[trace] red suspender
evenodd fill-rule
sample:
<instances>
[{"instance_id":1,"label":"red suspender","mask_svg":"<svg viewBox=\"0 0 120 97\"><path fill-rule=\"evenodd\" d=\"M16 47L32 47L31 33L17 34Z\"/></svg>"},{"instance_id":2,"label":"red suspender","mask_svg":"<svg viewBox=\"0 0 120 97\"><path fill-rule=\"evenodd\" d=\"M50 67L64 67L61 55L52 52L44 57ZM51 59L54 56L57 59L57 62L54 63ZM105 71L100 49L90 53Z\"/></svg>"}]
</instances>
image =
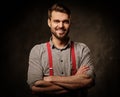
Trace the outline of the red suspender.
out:
<instances>
[{"instance_id":1,"label":"red suspender","mask_svg":"<svg viewBox=\"0 0 120 97\"><path fill-rule=\"evenodd\" d=\"M72 65L72 74L73 76L76 72L76 60L75 55L74 44L75 43L71 42L71 51ZM52 58L52 54L50 46L50 44L51 43L47 42L47 48L48 54L49 68L50 72L49 72L52 77L53 73L53 68L52 65L53 67Z\"/></svg>"},{"instance_id":2,"label":"red suspender","mask_svg":"<svg viewBox=\"0 0 120 97\"><path fill-rule=\"evenodd\" d=\"M50 46L50 44L51 43L47 42L47 46L48 54L49 68L49 71L50 75L53 75L53 68L52 65L53 67L52 58L52 54Z\"/></svg>"},{"instance_id":3,"label":"red suspender","mask_svg":"<svg viewBox=\"0 0 120 97\"><path fill-rule=\"evenodd\" d=\"M74 44L72 40L71 45L71 51L72 63L72 75L74 75L75 74L77 70L76 69L76 60L75 55Z\"/></svg>"}]
</instances>

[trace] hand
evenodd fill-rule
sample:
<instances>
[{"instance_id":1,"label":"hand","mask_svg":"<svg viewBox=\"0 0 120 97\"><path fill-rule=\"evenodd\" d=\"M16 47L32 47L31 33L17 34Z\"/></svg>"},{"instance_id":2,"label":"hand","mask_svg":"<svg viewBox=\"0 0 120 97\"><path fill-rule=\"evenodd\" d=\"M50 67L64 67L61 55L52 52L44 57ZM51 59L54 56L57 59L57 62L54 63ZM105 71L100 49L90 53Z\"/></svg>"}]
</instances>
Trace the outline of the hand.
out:
<instances>
[{"instance_id":1,"label":"hand","mask_svg":"<svg viewBox=\"0 0 120 97\"><path fill-rule=\"evenodd\" d=\"M89 66L81 66L78 70L76 74L86 74L86 72L90 69Z\"/></svg>"},{"instance_id":2,"label":"hand","mask_svg":"<svg viewBox=\"0 0 120 97\"><path fill-rule=\"evenodd\" d=\"M43 86L44 84L43 85L44 82L40 80L38 81L37 81L33 84L36 86Z\"/></svg>"},{"instance_id":3,"label":"hand","mask_svg":"<svg viewBox=\"0 0 120 97\"><path fill-rule=\"evenodd\" d=\"M48 81L51 82L53 77L51 76L46 76L48 77L44 77L44 81Z\"/></svg>"},{"instance_id":4,"label":"hand","mask_svg":"<svg viewBox=\"0 0 120 97\"><path fill-rule=\"evenodd\" d=\"M44 81L54 82L60 79L62 77L58 76L47 76L49 77L44 77Z\"/></svg>"},{"instance_id":5,"label":"hand","mask_svg":"<svg viewBox=\"0 0 120 97\"><path fill-rule=\"evenodd\" d=\"M51 86L51 83L46 81L40 80L38 82L37 80L34 84L34 86L39 87L44 87Z\"/></svg>"}]
</instances>

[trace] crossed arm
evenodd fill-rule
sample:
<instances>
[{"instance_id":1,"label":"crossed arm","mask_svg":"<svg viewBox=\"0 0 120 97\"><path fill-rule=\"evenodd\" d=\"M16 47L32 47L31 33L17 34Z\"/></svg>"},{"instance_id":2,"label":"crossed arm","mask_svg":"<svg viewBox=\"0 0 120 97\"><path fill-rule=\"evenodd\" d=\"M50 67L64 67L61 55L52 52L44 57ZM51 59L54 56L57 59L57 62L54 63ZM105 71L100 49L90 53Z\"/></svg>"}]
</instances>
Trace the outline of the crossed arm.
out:
<instances>
[{"instance_id":1,"label":"crossed arm","mask_svg":"<svg viewBox=\"0 0 120 97\"><path fill-rule=\"evenodd\" d=\"M74 75L65 77L61 76L52 76L44 77L44 80L42 80L36 81L32 87L32 91L35 93L39 93L54 94L60 94L69 92L70 90L74 90L86 87L91 87L92 83L93 83L93 79L85 73L89 70L89 66L81 66L78 70L76 74Z\"/></svg>"}]
</instances>

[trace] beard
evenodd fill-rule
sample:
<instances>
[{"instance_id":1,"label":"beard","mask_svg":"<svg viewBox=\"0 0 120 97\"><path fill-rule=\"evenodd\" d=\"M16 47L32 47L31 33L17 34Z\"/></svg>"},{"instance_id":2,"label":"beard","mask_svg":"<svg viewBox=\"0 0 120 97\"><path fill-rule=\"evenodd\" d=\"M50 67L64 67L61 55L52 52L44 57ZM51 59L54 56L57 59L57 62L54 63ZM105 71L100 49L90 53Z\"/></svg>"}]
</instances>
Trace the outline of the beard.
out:
<instances>
[{"instance_id":1,"label":"beard","mask_svg":"<svg viewBox=\"0 0 120 97\"><path fill-rule=\"evenodd\" d=\"M57 32L53 31L51 31L52 35L54 35L57 39L62 40L66 40L64 39L68 38L69 28L68 31L63 33L65 35L58 35ZM64 29L61 30L66 31Z\"/></svg>"}]
</instances>

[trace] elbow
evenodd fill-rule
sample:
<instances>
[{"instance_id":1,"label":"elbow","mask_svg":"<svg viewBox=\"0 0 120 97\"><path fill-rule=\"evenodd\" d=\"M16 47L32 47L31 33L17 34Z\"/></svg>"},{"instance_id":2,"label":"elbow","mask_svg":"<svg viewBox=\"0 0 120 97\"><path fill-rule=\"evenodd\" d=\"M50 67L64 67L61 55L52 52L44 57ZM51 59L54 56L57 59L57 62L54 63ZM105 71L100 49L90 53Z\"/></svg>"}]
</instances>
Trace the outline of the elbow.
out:
<instances>
[{"instance_id":1,"label":"elbow","mask_svg":"<svg viewBox=\"0 0 120 97\"><path fill-rule=\"evenodd\" d=\"M39 88L35 86L32 86L31 88L32 94L36 94L40 92L41 92L43 91Z\"/></svg>"},{"instance_id":2,"label":"elbow","mask_svg":"<svg viewBox=\"0 0 120 97\"><path fill-rule=\"evenodd\" d=\"M87 89L88 88L92 88L91 87L95 86L95 80L96 79L90 78L86 84Z\"/></svg>"},{"instance_id":3,"label":"elbow","mask_svg":"<svg viewBox=\"0 0 120 97\"><path fill-rule=\"evenodd\" d=\"M84 80L79 84L80 86L80 88L90 88L94 86L95 84L95 82L93 78L89 78L89 79Z\"/></svg>"},{"instance_id":4,"label":"elbow","mask_svg":"<svg viewBox=\"0 0 120 97\"><path fill-rule=\"evenodd\" d=\"M31 89L34 93L35 91L35 86L32 86Z\"/></svg>"},{"instance_id":5,"label":"elbow","mask_svg":"<svg viewBox=\"0 0 120 97\"><path fill-rule=\"evenodd\" d=\"M36 87L34 86L31 87L32 94L36 94Z\"/></svg>"}]
</instances>

